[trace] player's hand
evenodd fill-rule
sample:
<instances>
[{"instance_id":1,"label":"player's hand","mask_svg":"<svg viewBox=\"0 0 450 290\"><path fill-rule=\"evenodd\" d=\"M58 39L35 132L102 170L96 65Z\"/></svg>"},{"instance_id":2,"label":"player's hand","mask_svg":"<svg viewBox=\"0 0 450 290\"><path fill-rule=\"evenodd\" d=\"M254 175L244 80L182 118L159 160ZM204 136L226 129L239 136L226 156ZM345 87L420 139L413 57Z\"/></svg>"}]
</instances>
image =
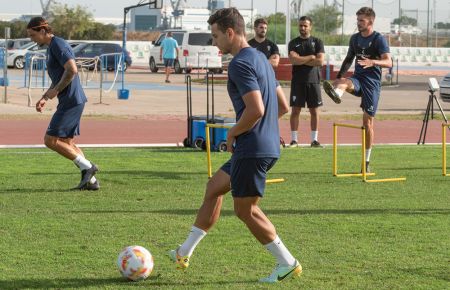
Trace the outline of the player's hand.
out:
<instances>
[{"instance_id":1,"label":"player's hand","mask_svg":"<svg viewBox=\"0 0 450 290\"><path fill-rule=\"evenodd\" d=\"M233 146L235 142L235 137L232 133L232 129L229 129L227 135L227 151L231 153L235 152L234 151L234 146Z\"/></svg>"},{"instance_id":2,"label":"player's hand","mask_svg":"<svg viewBox=\"0 0 450 290\"><path fill-rule=\"evenodd\" d=\"M42 113L42 111L46 103L46 101L43 96L41 99L40 98L36 104L36 111Z\"/></svg>"},{"instance_id":3,"label":"player's hand","mask_svg":"<svg viewBox=\"0 0 450 290\"><path fill-rule=\"evenodd\" d=\"M361 59L356 62L364 68L364 69L375 66L375 61L371 59L367 58L363 56L362 59Z\"/></svg>"}]
</instances>

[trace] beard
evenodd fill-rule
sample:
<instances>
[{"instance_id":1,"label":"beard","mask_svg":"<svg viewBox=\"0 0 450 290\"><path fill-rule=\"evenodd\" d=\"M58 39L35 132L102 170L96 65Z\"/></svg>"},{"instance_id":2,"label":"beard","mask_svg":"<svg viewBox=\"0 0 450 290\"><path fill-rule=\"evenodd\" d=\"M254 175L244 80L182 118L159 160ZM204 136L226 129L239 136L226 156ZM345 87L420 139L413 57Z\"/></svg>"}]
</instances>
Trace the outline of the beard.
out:
<instances>
[{"instance_id":1,"label":"beard","mask_svg":"<svg viewBox=\"0 0 450 290\"><path fill-rule=\"evenodd\" d=\"M265 38L266 34L265 32L260 32L256 34L259 38Z\"/></svg>"}]
</instances>

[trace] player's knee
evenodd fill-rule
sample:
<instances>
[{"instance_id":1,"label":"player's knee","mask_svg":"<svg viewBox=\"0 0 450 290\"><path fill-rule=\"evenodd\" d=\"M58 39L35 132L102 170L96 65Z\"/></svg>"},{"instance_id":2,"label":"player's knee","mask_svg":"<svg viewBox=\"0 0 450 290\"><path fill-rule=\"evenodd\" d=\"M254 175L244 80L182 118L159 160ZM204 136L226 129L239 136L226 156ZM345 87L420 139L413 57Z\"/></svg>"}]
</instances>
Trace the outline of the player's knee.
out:
<instances>
[{"instance_id":1,"label":"player's knee","mask_svg":"<svg viewBox=\"0 0 450 290\"><path fill-rule=\"evenodd\" d=\"M45 146L51 149L54 149L56 146L57 142L57 138L56 138L52 136L46 135L44 138L44 142Z\"/></svg>"},{"instance_id":2,"label":"player's knee","mask_svg":"<svg viewBox=\"0 0 450 290\"><path fill-rule=\"evenodd\" d=\"M245 222L245 221L249 220L252 216L252 209L250 206L242 205L238 203L235 203L234 206L234 211L236 216L241 220Z\"/></svg>"}]
</instances>

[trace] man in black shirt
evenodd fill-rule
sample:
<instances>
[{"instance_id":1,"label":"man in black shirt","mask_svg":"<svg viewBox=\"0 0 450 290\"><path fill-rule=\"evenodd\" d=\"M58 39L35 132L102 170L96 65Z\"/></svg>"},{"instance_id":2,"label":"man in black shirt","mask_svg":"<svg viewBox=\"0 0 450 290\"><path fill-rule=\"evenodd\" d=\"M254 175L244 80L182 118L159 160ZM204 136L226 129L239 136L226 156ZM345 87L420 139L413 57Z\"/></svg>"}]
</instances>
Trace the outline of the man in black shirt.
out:
<instances>
[{"instance_id":1,"label":"man in black shirt","mask_svg":"<svg viewBox=\"0 0 450 290\"><path fill-rule=\"evenodd\" d=\"M266 36L268 28L268 22L263 18L259 18L254 21L254 25L255 37L247 42L252 47L263 53L266 57L273 68L275 70L278 66L280 58L280 55L278 47L275 43L267 39ZM277 87L277 93L279 112L279 117L287 113L289 110L285 95L280 84ZM285 143L282 137L280 135L280 144L285 148Z\"/></svg>"},{"instance_id":2,"label":"man in black shirt","mask_svg":"<svg viewBox=\"0 0 450 290\"><path fill-rule=\"evenodd\" d=\"M318 108L322 105L320 82L320 69L324 61L324 49L323 42L318 38L311 36L312 20L309 16L302 16L299 20L299 30L300 36L290 41L288 47L289 58L292 64L292 75L290 101L292 109L290 120L292 140L290 146L298 146L298 133L297 133L301 108L307 105L311 116L310 126L311 128L311 147L322 147L318 141L318 132L319 112Z\"/></svg>"},{"instance_id":3,"label":"man in black shirt","mask_svg":"<svg viewBox=\"0 0 450 290\"><path fill-rule=\"evenodd\" d=\"M268 27L268 23L264 18L259 18L254 21L254 25L255 37L247 42L248 44L253 47L265 54L267 58L271 64L274 69L277 67L280 59L280 55L278 47L275 43L267 39L266 36Z\"/></svg>"}]
</instances>

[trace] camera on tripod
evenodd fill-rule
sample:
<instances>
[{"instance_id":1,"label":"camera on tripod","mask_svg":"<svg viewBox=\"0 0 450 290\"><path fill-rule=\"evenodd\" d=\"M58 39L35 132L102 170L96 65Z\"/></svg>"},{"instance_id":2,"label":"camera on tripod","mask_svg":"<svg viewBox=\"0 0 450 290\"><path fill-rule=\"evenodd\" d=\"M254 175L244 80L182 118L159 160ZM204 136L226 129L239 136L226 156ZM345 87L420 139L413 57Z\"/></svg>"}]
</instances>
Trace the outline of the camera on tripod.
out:
<instances>
[{"instance_id":1,"label":"camera on tripod","mask_svg":"<svg viewBox=\"0 0 450 290\"><path fill-rule=\"evenodd\" d=\"M436 78L429 78L428 81L429 92L434 92L438 91L440 87L439 86L438 82L437 82Z\"/></svg>"}]
</instances>

